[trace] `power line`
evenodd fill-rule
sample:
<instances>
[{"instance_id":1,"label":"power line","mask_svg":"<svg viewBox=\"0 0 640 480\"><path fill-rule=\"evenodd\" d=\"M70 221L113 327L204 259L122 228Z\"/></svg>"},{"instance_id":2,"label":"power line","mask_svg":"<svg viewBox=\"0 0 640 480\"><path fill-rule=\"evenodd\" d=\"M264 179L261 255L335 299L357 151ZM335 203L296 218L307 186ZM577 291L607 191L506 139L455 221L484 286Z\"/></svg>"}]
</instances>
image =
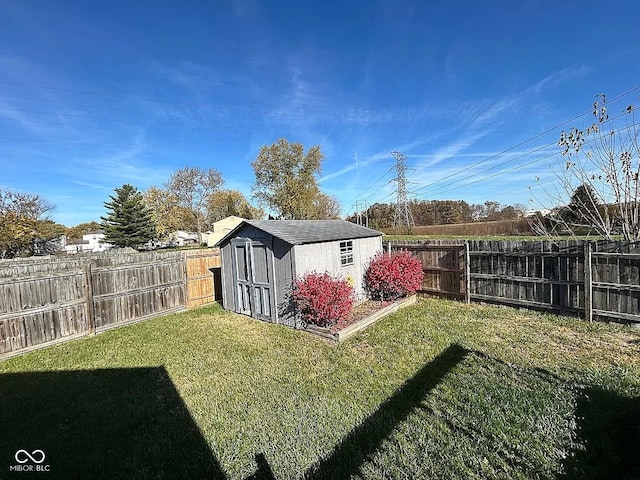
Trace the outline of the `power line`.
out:
<instances>
[{"instance_id":1,"label":"power line","mask_svg":"<svg viewBox=\"0 0 640 480\"><path fill-rule=\"evenodd\" d=\"M492 166L474 174L473 176L476 176L529 156L541 150L557 145L557 140L548 144L543 145L513 158ZM433 194L437 194L449 192L478 182L483 180L484 178L477 181L470 182L457 187L449 188L453 184L470 179L468 178L462 178L449 183L449 184L438 187L429 193ZM495 175L486 178L492 178L498 175L516 170L521 167L528 166L531 164L537 162L533 161ZM627 112L623 112L611 118L601 124L602 125L627 115ZM481 161L445 178L449 178L457 174L470 169L471 168L485 162L486 160ZM414 194L435 183L436 182L419 188L411 192ZM558 155L558 152L555 152L543 158L546 159ZM595 140L592 140L586 143L591 143ZM495 155L493 159L499 155ZM441 191L444 187L445 191Z\"/></svg>"},{"instance_id":2,"label":"power line","mask_svg":"<svg viewBox=\"0 0 640 480\"><path fill-rule=\"evenodd\" d=\"M559 154L556 152L537 159L491 175L442 191L436 191L440 194L456 190L499 176L512 172L524 167L530 166L541 161L557 156ZM609 136L609 134L604 134L585 142L586 145ZM634 123L623 128L620 130L626 130L640 125L640 123ZM622 114L614 118L619 118ZM503 165L509 162L504 162ZM488 169L484 171L491 170Z\"/></svg>"},{"instance_id":3,"label":"power line","mask_svg":"<svg viewBox=\"0 0 640 480\"><path fill-rule=\"evenodd\" d=\"M588 114L593 113L593 109L590 109L569 119L519 143L487 158L466 167L458 171L434 181L417 189L415 192L421 190L465 172L472 168L508 153L512 150L554 131ZM609 104L634 92L640 89L640 85L633 88L615 97L607 102Z\"/></svg>"}]
</instances>

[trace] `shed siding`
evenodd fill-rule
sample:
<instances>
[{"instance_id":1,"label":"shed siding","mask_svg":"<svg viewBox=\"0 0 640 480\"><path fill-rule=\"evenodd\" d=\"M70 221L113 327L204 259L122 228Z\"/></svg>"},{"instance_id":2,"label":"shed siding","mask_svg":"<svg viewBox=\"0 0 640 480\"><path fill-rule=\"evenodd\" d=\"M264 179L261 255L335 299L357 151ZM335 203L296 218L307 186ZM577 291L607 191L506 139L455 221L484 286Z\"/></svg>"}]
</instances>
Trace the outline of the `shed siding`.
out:
<instances>
[{"instance_id":1,"label":"shed siding","mask_svg":"<svg viewBox=\"0 0 640 480\"><path fill-rule=\"evenodd\" d=\"M360 298L364 297L363 278L364 272L370 260L374 255L382 250L382 237L370 237L368 238L353 239L353 248L354 264L347 266L342 266L340 260L340 241L336 241L293 246L296 275L302 275L309 272L327 272L345 277L349 275L353 278L356 295Z\"/></svg>"},{"instance_id":2,"label":"shed siding","mask_svg":"<svg viewBox=\"0 0 640 480\"><path fill-rule=\"evenodd\" d=\"M234 289L233 269L232 262L232 247L231 243L226 243L221 249L221 258L222 266L221 270L222 274L223 300L223 308L233 311L235 310Z\"/></svg>"},{"instance_id":3,"label":"shed siding","mask_svg":"<svg viewBox=\"0 0 640 480\"><path fill-rule=\"evenodd\" d=\"M276 237L273 237L274 280L275 296L277 304L278 317L277 322L292 327L296 327L296 321L289 295L294 277L294 270L292 250L291 245Z\"/></svg>"}]
</instances>

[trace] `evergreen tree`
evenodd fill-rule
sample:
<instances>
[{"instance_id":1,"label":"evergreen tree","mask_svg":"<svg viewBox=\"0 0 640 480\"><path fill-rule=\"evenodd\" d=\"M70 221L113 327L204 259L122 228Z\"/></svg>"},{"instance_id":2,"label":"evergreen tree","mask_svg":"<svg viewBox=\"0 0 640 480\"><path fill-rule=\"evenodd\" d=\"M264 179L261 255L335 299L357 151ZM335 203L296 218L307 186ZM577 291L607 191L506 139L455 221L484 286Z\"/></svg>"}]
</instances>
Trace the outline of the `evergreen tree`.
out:
<instances>
[{"instance_id":1,"label":"evergreen tree","mask_svg":"<svg viewBox=\"0 0 640 480\"><path fill-rule=\"evenodd\" d=\"M108 213L106 217L101 217L102 225L105 235L105 242L111 243L119 247L136 247L147 242L155 237L155 227L150 210L144 204L142 194L133 186L127 184L115 189L116 195L110 195L111 201L103 203Z\"/></svg>"}]
</instances>

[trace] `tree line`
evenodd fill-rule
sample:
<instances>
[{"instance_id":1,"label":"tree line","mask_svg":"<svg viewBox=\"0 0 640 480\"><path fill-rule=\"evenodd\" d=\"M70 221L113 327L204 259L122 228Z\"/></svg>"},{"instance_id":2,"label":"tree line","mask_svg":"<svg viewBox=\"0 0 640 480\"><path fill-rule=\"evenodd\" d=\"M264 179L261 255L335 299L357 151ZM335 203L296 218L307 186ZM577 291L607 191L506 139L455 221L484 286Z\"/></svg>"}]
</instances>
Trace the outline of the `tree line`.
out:
<instances>
[{"instance_id":1,"label":"tree line","mask_svg":"<svg viewBox=\"0 0 640 480\"><path fill-rule=\"evenodd\" d=\"M270 218L291 219L336 219L340 217L340 204L336 198L321 191L318 180L324 158L319 145L305 150L304 145L280 138L275 144L262 146L252 166L255 176L252 192L253 204L241 191L224 188L225 183L221 173L216 168L185 167L176 171L160 186L152 186L144 192L129 184L118 186L104 203L106 214L99 220L80 224L70 228L52 221L49 216L55 207L39 195L23 193L0 187L0 258L54 253L57 244L53 240L65 235L72 241L82 238L84 234L98 230L105 231L105 241L120 246L138 246L151 240L167 238L173 231L182 230L201 233L211 229L214 222L232 215L248 219L266 218L268 208Z\"/></svg>"},{"instance_id":2,"label":"tree line","mask_svg":"<svg viewBox=\"0 0 640 480\"><path fill-rule=\"evenodd\" d=\"M524 213L524 206L518 204L512 205L503 205L498 202L490 201L480 204L471 204L462 200L410 200L409 205L416 226L443 225L464 223L506 220L521 217ZM346 219L355 223L368 221L369 227L381 230L393 227L396 205L392 203L374 203L363 212L351 214Z\"/></svg>"}]
</instances>

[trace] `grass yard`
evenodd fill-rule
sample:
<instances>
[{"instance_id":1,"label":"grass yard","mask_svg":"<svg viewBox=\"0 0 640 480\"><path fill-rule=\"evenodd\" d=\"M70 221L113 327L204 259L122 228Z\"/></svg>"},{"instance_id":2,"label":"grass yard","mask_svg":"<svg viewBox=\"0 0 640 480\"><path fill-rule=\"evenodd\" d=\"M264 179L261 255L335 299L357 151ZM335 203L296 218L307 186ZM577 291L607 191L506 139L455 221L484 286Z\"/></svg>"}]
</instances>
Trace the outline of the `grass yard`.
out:
<instances>
[{"instance_id":1,"label":"grass yard","mask_svg":"<svg viewBox=\"0 0 640 480\"><path fill-rule=\"evenodd\" d=\"M50 472L37 478L176 478L352 478L542 478L640 478L640 332L623 327L513 310L428 299L386 318L340 345L332 345L305 333L256 321L211 307L159 318L0 362L0 478L31 478L11 471L16 450L43 450Z\"/></svg>"}]
</instances>

